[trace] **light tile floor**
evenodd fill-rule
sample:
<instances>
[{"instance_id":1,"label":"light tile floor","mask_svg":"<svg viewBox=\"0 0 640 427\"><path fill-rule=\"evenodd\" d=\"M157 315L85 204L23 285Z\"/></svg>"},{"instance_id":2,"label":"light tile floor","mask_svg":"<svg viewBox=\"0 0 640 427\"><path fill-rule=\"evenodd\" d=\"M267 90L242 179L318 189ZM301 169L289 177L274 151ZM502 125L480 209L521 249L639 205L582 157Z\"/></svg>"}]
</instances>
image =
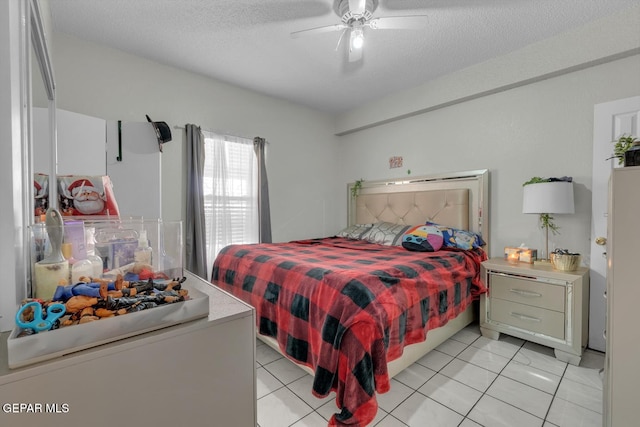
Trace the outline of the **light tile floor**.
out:
<instances>
[{"instance_id":1,"label":"light tile floor","mask_svg":"<svg viewBox=\"0 0 640 427\"><path fill-rule=\"evenodd\" d=\"M554 358L552 349L502 334L498 342L482 337L477 324L472 324L441 345L392 379L391 391L378 395L379 411L371 426L384 427L411 427L436 426L470 427L527 426L552 427L602 426L602 380L600 371L604 363L604 354L587 349L579 367L561 362ZM258 340L257 345L257 402L259 427L326 427L328 419L337 410L333 393L325 399L318 399L311 394L312 377L276 352Z\"/></svg>"}]
</instances>

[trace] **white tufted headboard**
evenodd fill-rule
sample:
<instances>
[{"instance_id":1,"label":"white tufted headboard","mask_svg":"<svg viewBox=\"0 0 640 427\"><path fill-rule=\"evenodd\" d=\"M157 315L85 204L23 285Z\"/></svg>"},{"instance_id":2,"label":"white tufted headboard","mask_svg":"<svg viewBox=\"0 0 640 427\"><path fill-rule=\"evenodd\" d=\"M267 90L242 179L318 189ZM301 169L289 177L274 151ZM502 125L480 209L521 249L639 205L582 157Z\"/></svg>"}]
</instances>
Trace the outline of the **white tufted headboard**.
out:
<instances>
[{"instance_id":1,"label":"white tufted headboard","mask_svg":"<svg viewBox=\"0 0 640 427\"><path fill-rule=\"evenodd\" d=\"M424 224L427 220L457 228L471 230L482 235L487 244L486 251L488 251L489 225L488 206L489 170L478 170L412 178L384 181L363 181L357 197L352 197L351 190L355 183L348 184L348 225L383 221L411 225Z\"/></svg>"}]
</instances>

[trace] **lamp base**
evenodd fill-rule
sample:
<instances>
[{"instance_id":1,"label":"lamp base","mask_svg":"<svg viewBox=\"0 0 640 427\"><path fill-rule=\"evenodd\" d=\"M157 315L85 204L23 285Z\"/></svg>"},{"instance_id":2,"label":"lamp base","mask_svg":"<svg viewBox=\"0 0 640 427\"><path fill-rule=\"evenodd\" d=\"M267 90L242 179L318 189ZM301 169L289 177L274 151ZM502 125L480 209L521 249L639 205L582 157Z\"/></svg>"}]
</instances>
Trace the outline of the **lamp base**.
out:
<instances>
[{"instance_id":1,"label":"lamp base","mask_svg":"<svg viewBox=\"0 0 640 427\"><path fill-rule=\"evenodd\" d=\"M534 265L545 265L547 266L551 264L550 260L548 259L539 259L541 260L536 260L534 261Z\"/></svg>"}]
</instances>

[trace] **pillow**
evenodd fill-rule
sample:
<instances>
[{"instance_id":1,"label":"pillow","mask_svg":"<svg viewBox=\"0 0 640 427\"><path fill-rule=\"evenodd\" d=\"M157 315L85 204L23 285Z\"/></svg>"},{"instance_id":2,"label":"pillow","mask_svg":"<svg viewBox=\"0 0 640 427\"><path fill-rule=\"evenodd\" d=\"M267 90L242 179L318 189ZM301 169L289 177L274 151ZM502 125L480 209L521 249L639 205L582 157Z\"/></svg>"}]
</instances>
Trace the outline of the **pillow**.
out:
<instances>
[{"instance_id":1,"label":"pillow","mask_svg":"<svg viewBox=\"0 0 640 427\"><path fill-rule=\"evenodd\" d=\"M402 246L406 249L413 251L434 252L438 251L443 246L443 234L437 227L430 225L419 225L409 229L402 237Z\"/></svg>"},{"instance_id":2,"label":"pillow","mask_svg":"<svg viewBox=\"0 0 640 427\"><path fill-rule=\"evenodd\" d=\"M373 224L370 230L363 234L360 238L370 242L384 245L399 246L402 244L402 237L404 234L411 226L408 225L396 224L388 222L381 222Z\"/></svg>"},{"instance_id":3,"label":"pillow","mask_svg":"<svg viewBox=\"0 0 640 427\"><path fill-rule=\"evenodd\" d=\"M483 240L481 236L471 231L458 229L451 227L441 225L428 221L427 220L426 225L436 227L443 233L443 247L452 247L467 250L475 248L480 248L486 244Z\"/></svg>"},{"instance_id":4,"label":"pillow","mask_svg":"<svg viewBox=\"0 0 640 427\"><path fill-rule=\"evenodd\" d=\"M341 237L353 239L360 239L363 234L371 229L374 224L370 223L368 224L355 224L348 227L342 230L335 235Z\"/></svg>"}]
</instances>

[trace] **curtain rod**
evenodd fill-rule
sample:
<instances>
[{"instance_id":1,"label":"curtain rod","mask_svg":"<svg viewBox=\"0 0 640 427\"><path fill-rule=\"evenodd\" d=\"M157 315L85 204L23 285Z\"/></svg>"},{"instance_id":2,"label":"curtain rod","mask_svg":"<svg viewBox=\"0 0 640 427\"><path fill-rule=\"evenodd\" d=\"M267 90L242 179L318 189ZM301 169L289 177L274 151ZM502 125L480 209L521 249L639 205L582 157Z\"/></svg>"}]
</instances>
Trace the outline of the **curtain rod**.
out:
<instances>
[{"instance_id":1,"label":"curtain rod","mask_svg":"<svg viewBox=\"0 0 640 427\"><path fill-rule=\"evenodd\" d=\"M200 129L207 132L214 133L219 135L228 136L240 137L241 138L253 140L256 137L248 137L241 135L234 135L229 133L212 130L201 127L200 128ZM183 126L174 125L174 129L178 129L185 130L185 127ZM270 144L270 142L269 141L265 139L266 144ZM255 136L258 137L260 136Z\"/></svg>"}]
</instances>

